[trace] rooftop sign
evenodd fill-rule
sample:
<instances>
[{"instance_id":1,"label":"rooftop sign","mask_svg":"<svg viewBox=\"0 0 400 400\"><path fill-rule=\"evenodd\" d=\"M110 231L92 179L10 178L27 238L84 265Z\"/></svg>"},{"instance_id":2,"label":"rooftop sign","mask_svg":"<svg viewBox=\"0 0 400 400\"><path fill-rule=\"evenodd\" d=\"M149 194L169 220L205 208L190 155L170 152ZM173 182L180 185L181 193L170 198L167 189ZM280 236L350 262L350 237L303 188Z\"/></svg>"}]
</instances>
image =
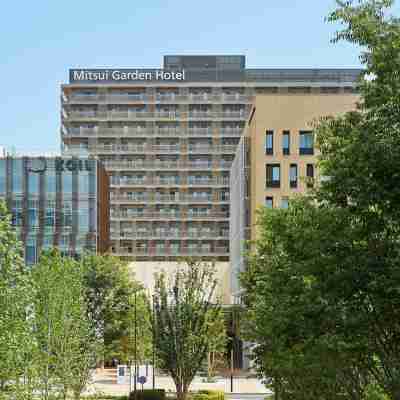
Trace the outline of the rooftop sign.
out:
<instances>
[{"instance_id":1,"label":"rooftop sign","mask_svg":"<svg viewBox=\"0 0 400 400\"><path fill-rule=\"evenodd\" d=\"M130 70L124 69L72 69L69 71L70 75L70 82L124 82L147 81L186 81L185 70L179 71L157 70L129 69Z\"/></svg>"}]
</instances>

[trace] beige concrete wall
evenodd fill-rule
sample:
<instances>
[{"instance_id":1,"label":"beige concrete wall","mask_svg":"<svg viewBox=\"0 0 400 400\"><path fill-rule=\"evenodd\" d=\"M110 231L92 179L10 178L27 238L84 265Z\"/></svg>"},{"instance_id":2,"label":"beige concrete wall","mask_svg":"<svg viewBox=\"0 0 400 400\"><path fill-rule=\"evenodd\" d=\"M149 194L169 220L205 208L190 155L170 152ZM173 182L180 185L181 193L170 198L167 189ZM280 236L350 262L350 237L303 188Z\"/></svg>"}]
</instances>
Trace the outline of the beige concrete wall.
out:
<instances>
[{"instance_id":1,"label":"beige concrete wall","mask_svg":"<svg viewBox=\"0 0 400 400\"><path fill-rule=\"evenodd\" d=\"M326 94L312 93L310 94L287 94L257 95L254 102L255 111L246 128L245 135L250 136L251 146L251 170L250 174L251 184L251 195L250 207L252 239L257 235L254 226L256 222L256 210L265 203L265 198L269 196L274 198L274 207L279 207L282 197L292 197L299 193L303 193L306 189L306 184L303 179L306 175L306 163L316 164L317 160L317 152L313 155L299 155L299 130L313 130L313 122L321 117L337 115L354 109L358 98L355 94ZM270 163L280 164L281 171L281 188L265 188L266 177L265 166ZM265 134L268 129L274 131L274 155L265 155ZM289 188L289 170L291 162L298 165L298 188ZM282 150L283 130L290 130L290 155L283 155ZM318 172L315 168L315 178L318 179Z\"/></svg>"},{"instance_id":2,"label":"beige concrete wall","mask_svg":"<svg viewBox=\"0 0 400 400\"><path fill-rule=\"evenodd\" d=\"M133 277L143 284L147 291L148 289L150 296L153 292L155 280L155 274L163 271L168 275L173 274L179 266L184 266L185 264L181 264L177 262L158 262L154 261L148 262L141 261L139 262L133 262L129 263L129 269ZM230 272L229 262L215 262L216 277L218 281L217 294L220 297L223 304L231 304Z\"/></svg>"}]
</instances>

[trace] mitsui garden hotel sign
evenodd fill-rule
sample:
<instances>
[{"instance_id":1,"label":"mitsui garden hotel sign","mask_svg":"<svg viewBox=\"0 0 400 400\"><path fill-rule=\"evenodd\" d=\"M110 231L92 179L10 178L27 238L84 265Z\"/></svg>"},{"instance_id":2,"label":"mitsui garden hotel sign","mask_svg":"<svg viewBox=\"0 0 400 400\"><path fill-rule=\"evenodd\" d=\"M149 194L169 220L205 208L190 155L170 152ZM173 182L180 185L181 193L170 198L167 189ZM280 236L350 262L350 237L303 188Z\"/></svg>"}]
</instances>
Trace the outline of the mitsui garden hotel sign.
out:
<instances>
[{"instance_id":1,"label":"mitsui garden hotel sign","mask_svg":"<svg viewBox=\"0 0 400 400\"><path fill-rule=\"evenodd\" d=\"M180 71L170 71L159 69L154 70L134 69L78 69L72 69L69 71L70 77L70 82L126 82L149 81L186 81L186 74L184 70Z\"/></svg>"}]
</instances>

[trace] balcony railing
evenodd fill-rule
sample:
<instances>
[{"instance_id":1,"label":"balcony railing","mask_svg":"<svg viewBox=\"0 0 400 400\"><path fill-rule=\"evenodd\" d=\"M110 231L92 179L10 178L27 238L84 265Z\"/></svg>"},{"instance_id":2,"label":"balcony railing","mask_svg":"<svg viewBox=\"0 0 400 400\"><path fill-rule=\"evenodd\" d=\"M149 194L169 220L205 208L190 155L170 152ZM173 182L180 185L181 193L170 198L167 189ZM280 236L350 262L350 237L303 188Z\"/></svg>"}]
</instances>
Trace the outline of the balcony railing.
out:
<instances>
[{"instance_id":1,"label":"balcony railing","mask_svg":"<svg viewBox=\"0 0 400 400\"><path fill-rule=\"evenodd\" d=\"M235 94L218 94L204 93L196 94L192 93L188 95L172 93L157 93L154 98L155 102L166 103L178 103L185 102L202 104L200 103L216 103L220 102L225 103L248 103L252 101L252 96L237 93ZM74 93L63 99L68 103L73 104L89 104L103 102L113 104L139 102L151 102L152 98L145 93L106 93L102 93L84 94Z\"/></svg>"},{"instance_id":2,"label":"balcony railing","mask_svg":"<svg viewBox=\"0 0 400 400\"><path fill-rule=\"evenodd\" d=\"M160 111L153 112L143 111L94 111L70 111L62 113L67 120L118 120L122 121L127 120L149 120L158 119L162 120L166 119L171 120L181 119L196 120L211 120L215 119L230 120L244 120L248 117L246 111L233 111L215 112L191 111L187 113L183 113L172 111L168 112Z\"/></svg>"},{"instance_id":3,"label":"balcony railing","mask_svg":"<svg viewBox=\"0 0 400 400\"><path fill-rule=\"evenodd\" d=\"M221 128L219 131L221 136L239 136L242 134L243 130L244 129L235 129L225 128Z\"/></svg>"},{"instance_id":4,"label":"balcony railing","mask_svg":"<svg viewBox=\"0 0 400 400\"><path fill-rule=\"evenodd\" d=\"M213 240L228 239L229 237L229 231L222 232L205 230L200 230L188 231L184 232L178 229L173 229L153 230L150 229L146 230L122 230L118 233L119 232L111 232L111 240L136 239L164 239L168 238L168 240L175 239L209 239Z\"/></svg>"},{"instance_id":5,"label":"balcony railing","mask_svg":"<svg viewBox=\"0 0 400 400\"><path fill-rule=\"evenodd\" d=\"M175 177L171 179L155 177L150 177L146 178L140 179L131 178L133 179L121 178L120 180L116 179L111 179L111 186L117 187L120 186L182 186L199 187L216 186L229 187L229 178L221 177L212 178L208 179L183 178L179 177Z\"/></svg>"},{"instance_id":6,"label":"balcony railing","mask_svg":"<svg viewBox=\"0 0 400 400\"><path fill-rule=\"evenodd\" d=\"M122 219L135 220L144 219L142 220L161 219L195 219L206 220L225 219L229 218L229 212L211 212L207 213L199 212L178 212L180 211L172 212L170 210L167 212L119 212L115 211L111 213L110 217L115 220Z\"/></svg>"},{"instance_id":7,"label":"balcony railing","mask_svg":"<svg viewBox=\"0 0 400 400\"><path fill-rule=\"evenodd\" d=\"M139 248L121 247L113 253L119 256L124 256L128 257L133 256L174 256L197 255L211 256L218 255L228 255L229 251L228 247L218 247L214 249L198 247L199 248L172 248L174 247L166 248L145 248L147 249Z\"/></svg>"}]
</instances>

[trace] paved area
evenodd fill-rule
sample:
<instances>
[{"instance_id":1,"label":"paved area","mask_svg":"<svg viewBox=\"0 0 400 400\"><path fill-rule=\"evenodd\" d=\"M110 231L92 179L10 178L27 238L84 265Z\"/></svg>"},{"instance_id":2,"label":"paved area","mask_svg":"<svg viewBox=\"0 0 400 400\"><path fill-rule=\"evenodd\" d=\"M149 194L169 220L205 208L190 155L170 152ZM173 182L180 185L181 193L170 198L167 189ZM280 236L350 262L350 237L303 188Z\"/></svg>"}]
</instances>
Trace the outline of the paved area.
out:
<instances>
[{"instance_id":1,"label":"paved area","mask_svg":"<svg viewBox=\"0 0 400 400\"><path fill-rule=\"evenodd\" d=\"M196 377L190 388L191 392L203 389L218 390L224 391L229 399L236 400L261 400L272 393L256 378L234 377L233 384L233 393L231 393L231 384L230 379L223 378L217 379L214 383L204 382L202 378ZM129 383L117 384L117 377L115 369L106 369L102 371L98 370L93 378L93 382L88 389L87 394L101 393L109 395L124 395L129 393L130 389ZM171 378L156 376L155 382L157 388L162 388L169 392L175 392L175 387ZM151 388L153 383L149 382L144 385L144 388ZM141 389L141 384L137 386Z\"/></svg>"}]
</instances>

